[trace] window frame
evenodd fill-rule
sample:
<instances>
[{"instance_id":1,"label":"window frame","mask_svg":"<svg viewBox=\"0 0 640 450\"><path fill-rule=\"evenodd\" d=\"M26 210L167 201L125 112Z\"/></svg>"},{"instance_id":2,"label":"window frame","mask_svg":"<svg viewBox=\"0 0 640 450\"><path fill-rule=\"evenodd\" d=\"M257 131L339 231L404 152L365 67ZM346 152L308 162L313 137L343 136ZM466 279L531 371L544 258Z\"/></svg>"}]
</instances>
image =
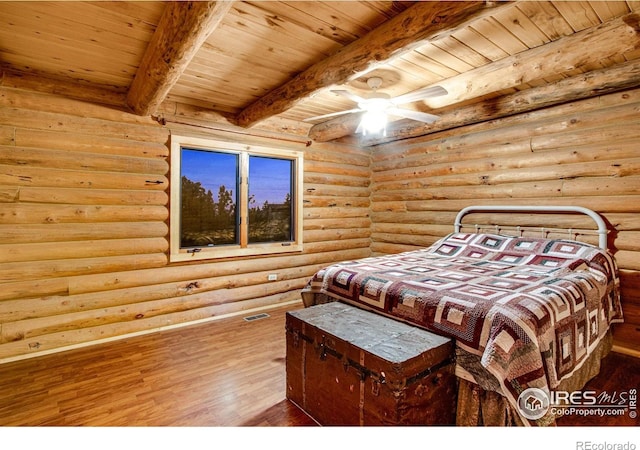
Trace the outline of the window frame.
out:
<instances>
[{"instance_id":1,"label":"window frame","mask_svg":"<svg viewBox=\"0 0 640 450\"><path fill-rule=\"evenodd\" d=\"M260 145L246 144L216 139L201 138L177 135L171 135L171 180L169 230L170 228L169 262L178 262L256 256L299 252L303 252L303 227L302 220L303 198L303 152L287 149L274 148ZM182 148L235 154L239 156L238 192L239 228L240 235L239 244L183 248L180 247L181 221L181 183L182 169L181 164ZM292 228L293 240L284 242L248 243L249 185L249 155L292 160Z\"/></svg>"}]
</instances>

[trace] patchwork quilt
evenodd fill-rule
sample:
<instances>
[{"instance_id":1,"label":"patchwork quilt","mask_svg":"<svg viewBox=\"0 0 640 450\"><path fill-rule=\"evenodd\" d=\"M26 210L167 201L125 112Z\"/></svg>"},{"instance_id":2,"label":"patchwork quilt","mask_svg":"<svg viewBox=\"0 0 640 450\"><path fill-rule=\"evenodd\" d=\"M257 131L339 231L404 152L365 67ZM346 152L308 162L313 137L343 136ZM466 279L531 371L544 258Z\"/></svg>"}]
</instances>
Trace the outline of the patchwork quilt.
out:
<instances>
[{"instance_id":1,"label":"patchwork quilt","mask_svg":"<svg viewBox=\"0 0 640 450\"><path fill-rule=\"evenodd\" d=\"M498 380L503 395L515 406L520 393L528 388L535 387L549 391L580 367L607 332L611 323L622 322L618 273L614 259L605 251L592 245L566 240L554 240L484 234L454 233L425 249L397 254L344 262L326 267L315 274L302 293L306 306L325 298L339 300L395 317L456 340L458 347L478 356L482 365Z\"/></svg>"}]
</instances>

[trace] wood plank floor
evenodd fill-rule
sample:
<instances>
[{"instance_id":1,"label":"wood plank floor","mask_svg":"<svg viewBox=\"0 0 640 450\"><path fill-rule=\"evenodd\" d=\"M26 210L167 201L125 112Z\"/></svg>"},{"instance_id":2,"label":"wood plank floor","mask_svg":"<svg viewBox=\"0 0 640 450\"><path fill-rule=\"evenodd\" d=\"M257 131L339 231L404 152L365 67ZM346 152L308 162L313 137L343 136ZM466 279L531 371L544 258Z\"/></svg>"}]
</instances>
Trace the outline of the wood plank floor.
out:
<instances>
[{"instance_id":1,"label":"wood plank floor","mask_svg":"<svg viewBox=\"0 0 640 450\"><path fill-rule=\"evenodd\" d=\"M285 400L285 347L284 320L286 308L265 311L270 317L250 322L245 321L242 316L127 339L71 351L0 365L0 425L111 426L231 426L254 425L297 425L314 424L307 416Z\"/></svg>"},{"instance_id":2,"label":"wood plank floor","mask_svg":"<svg viewBox=\"0 0 640 450\"><path fill-rule=\"evenodd\" d=\"M0 365L0 426L315 426L314 421L285 399L285 312L302 305L267 310L270 317L248 322L241 316L187 327ZM601 376L591 382L594 388L625 390L638 386L640 379L640 360L613 353L607 358ZM626 417L603 420L590 419L584 423L575 418L563 419L559 425L638 425Z\"/></svg>"}]
</instances>

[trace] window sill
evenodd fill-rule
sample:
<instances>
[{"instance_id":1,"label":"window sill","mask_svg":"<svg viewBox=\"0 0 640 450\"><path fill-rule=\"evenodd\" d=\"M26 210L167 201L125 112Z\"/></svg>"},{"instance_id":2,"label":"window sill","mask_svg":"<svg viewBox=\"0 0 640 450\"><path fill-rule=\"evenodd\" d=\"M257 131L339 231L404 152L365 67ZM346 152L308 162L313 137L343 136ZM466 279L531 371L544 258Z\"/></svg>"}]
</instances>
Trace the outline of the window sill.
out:
<instances>
[{"instance_id":1,"label":"window sill","mask_svg":"<svg viewBox=\"0 0 640 450\"><path fill-rule=\"evenodd\" d=\"M270 255L282 254L299 253L303 251L303 245L296 243L270 243L266 244L254 244L245 248L241 248L238 246L229 246L207 247L188 249L181 250L179 253L172 253L169 258L170 262L213 261L220 259L225 259L247 257L256 257Z\"/></svg>"}]
</instances>

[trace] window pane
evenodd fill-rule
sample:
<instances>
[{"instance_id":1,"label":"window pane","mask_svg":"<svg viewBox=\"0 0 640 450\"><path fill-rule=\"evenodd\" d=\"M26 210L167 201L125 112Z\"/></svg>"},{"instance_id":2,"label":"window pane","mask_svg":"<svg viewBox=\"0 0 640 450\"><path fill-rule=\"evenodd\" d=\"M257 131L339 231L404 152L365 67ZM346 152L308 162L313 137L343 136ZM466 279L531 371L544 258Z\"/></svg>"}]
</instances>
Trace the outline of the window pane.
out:
<instances>
[{"instance_id":1,"label":"window pane","mask_svg":"<svg viewBox=\"0 0 640 450\"><path fill-rule=\"evenodd\" d=\"M237 186L239 159L237 154L188 149L182 148L181 153L181 210L180 247L201 247L228 244L237 244L239 239L237 213L237 196L238 190Z\"/></svg>"},{"instance_id":2,"label":"window pane","mask_svg":"<svg viewBox=\"0 0 640 450\"><path fill-rule=\"evenodd\" d=\"M293 241L292 207L294 203L292 198L293 170L293 160L265 157L249 156L249 243Z\"/></svg>"}]
</instances>

